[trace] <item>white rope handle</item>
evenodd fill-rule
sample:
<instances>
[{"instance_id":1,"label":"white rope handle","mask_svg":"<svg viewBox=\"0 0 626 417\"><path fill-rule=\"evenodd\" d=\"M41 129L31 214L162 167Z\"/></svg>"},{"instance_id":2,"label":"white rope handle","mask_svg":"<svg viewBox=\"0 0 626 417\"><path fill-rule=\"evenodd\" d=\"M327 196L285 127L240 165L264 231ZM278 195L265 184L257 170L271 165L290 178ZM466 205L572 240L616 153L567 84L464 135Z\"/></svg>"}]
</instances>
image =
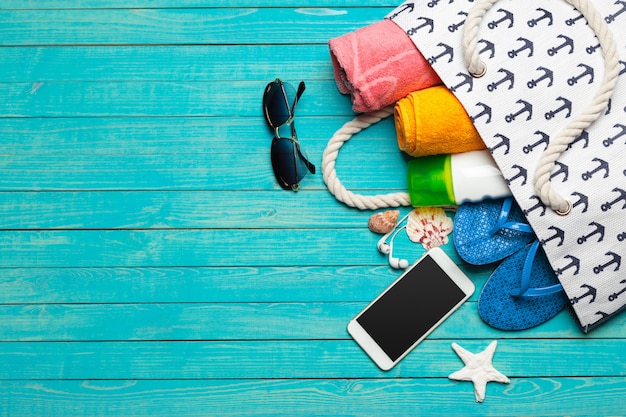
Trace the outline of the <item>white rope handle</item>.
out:
<instances>
[{"instance_id":1,"label":"white rope handle","mask_svg":"<svg viewBox=\"0 0 626 417\"><path fill-rule=\"evenodd\" d=\"M326 148L323 153L322 164L323 179L331 193L340 201L351 207L355 207L362 210L367 209L371 210L390 207L409 206L411 205L408 193L401 192L370 196L356 194L345 188L337 176L335 168L335 163L341 146L353 136L368 127L388 117L394 113L394 107L390 106L374 112L359 115L352 120L343 125L333 136L329 141Z\"/></svg>"},{"instance_id":2,"label":"white rope handle","mask_svg":"<svg viewBox=\"0 0 626 417\"><path fill-rule=\"evenodd\" d=\"M557 160L571 142L600 117L607 108L611 97L615 89L620 68L619 59L615 42L609 27L601 15L594 7L591 0L564 0L580 11L599 40L604 57L605 65L603 81L595 95L592 102L583 113L572 119L548 146L540 158L535 174L534 185L536 193L544 204L550 207L559 214L568 214L571 209L571 202L554 190L550 181L550 176ZM498 0L480 0L477 4L471 9L465 23L463 37L463 44L466 66L470 74L476 77L482 76L486 71L486 65L480 60L477 47L479 27L482 19L486 13Z\"/></svg>"}]
</instances>

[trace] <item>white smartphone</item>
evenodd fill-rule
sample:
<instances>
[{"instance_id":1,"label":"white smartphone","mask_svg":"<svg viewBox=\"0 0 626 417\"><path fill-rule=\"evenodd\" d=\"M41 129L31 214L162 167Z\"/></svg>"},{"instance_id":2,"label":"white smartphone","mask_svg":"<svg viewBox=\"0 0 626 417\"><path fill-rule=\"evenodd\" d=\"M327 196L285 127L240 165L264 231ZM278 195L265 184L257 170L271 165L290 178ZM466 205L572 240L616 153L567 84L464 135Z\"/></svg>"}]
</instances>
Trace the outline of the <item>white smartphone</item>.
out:
<instances>
[{"instance_id":1,"label":"white smartphone","mask_svg":"<svg viewBox=\"0 0 626 417\"><path fill-rule=\"evenodd\" d=\"M427 252L352 320L348 323L348 331L351 336L382 370L389 370L394 366L474 293L475 287L473 283L441 248L433 248Z\"/></svg>"}]
</instances>

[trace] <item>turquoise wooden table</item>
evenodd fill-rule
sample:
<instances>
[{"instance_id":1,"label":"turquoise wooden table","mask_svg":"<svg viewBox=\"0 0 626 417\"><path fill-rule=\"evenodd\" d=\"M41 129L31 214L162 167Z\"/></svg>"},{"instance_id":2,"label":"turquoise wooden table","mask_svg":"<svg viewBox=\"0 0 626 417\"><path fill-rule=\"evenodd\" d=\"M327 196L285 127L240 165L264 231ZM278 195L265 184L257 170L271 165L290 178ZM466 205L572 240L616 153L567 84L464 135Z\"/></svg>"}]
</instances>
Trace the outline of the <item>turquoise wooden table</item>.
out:
<instances>
[{"instance_id":1,"label":"turquoise wooden table","mask_svg":"<svg viewBox=\"0 0 626 417\"><path fill-rule=\"evenodd\" d=\"M320 169L322 152L333 133L353 116L349 99L337 92L326 41L381 19L398 4L390 1L354 0L253 1L228 0L0 0L0 171L0 416L125 416L329 415L411 416L426 415L621 415L626 413L625 316L620 316L586 336L580 332L566 310L542 326L524 332L500 332L482 323L477 313L478 293L393 370L382 373L347 335L346 323L398 275L374 247L379 237L366 229L369 213L345 207L328 192L319 173L306 176L298 194L279 189L268 158L271 135L261 115L261 95L266 84L278 76L291 83L308 83L295 119L303 148ZM389 119L369 129L345 145L336 167L347 187L365 193L403 191L406 160L397 149L393 124ZM512 380L509 385L489 383L484 403L475 403L472 383L448 380L447 375L464 367L450 346L454 341L474 353L485 349L492 340L499 340L493 365ZM450 243L443 248L453 256L480 289L491 269L463 266ZM417 258L424 249L407 245L405 255Z\"/></svg>"}]
</instances>

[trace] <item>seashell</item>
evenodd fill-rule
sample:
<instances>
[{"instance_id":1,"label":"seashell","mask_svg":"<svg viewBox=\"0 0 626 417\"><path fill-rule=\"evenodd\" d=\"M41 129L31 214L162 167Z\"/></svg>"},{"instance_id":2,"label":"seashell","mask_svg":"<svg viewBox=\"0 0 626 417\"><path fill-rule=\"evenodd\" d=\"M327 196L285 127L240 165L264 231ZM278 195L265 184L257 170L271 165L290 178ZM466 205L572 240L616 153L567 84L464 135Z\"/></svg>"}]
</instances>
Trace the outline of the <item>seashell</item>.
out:
<instances>
[{"instance_id":1,"label":"seashell","mask_svg":"<svg viewBox=\"0 0 626 417\"><path fill-rule=\"evenodd\" d=\"M412 242L421 243L426 250L448 243L448 236L452 230L453 226L453 221L448 217L443 209L438 207L421 207L415 209L409 214L407 222L407 234Z\"/></svg>"},{"instance_id":2,"label":"seashell","mask_svg":"<svg viewBox=\"0 0 626 417\"><path fill-rule=\"evenodd\" d=\"M385 234L391 232L395 226L398 220L400 214L400 210L386 210L388 211L381 212L374 214L369 218L368 223L368 227L372 232L381 234Z\"/></svg>"}]
</instances>

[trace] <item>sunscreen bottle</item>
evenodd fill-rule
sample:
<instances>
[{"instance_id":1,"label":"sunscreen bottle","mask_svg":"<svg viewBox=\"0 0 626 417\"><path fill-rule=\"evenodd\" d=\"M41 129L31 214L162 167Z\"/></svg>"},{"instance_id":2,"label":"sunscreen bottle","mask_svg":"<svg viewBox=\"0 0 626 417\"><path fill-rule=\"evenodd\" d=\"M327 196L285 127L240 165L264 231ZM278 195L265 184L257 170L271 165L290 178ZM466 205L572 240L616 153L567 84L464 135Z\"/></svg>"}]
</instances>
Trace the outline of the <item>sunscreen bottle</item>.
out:
<instances>
[{"instance_id":1,"label":"sunscreen bottle","mask_svg":"<svg viewBox=\"0 0 626 417\"><path fill-rule=\"evenodd\" d=\"M506 197L511 195L510 190L495 162L487 150L480 150L448 155L437 155L421 157L409 161L407 174L408 184L408 190L411 202L414 207L425 206L434 206L457 205L467 202L477 202L485 199Z\"/></svg>"}]
</instances>

